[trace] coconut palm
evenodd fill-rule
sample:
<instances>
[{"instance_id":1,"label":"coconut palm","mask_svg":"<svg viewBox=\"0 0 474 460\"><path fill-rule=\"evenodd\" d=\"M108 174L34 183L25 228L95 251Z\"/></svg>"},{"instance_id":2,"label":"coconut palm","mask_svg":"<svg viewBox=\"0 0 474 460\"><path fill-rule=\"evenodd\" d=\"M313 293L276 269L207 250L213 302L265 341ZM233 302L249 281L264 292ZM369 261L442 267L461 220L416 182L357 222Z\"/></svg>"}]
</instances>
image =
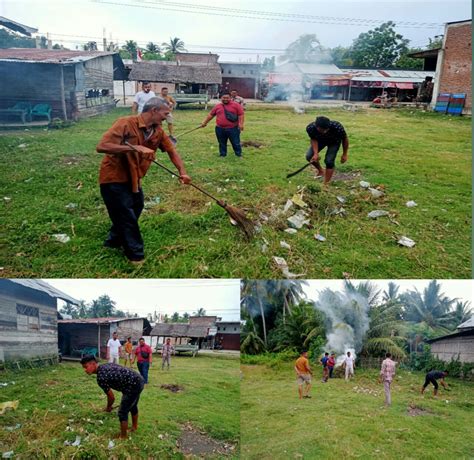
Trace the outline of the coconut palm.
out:
<instances>
[{"instance_id":1,"label":"coconut palm","mask_svg":"<svg viewBox=\"0 0 474 460\"><path fill-rule=\"evenodd\" d=\"M171 54L176 54L180 52L184 52L188 51L184 48L184 42L180 39L177 37L173 38L170 38L169 42L164 42L162 43L162 47L167 51L173 53Z\"/></svg>"},{"instance_id":2,"label":"coconut palm","mask_svg":"<svg viewBox=\"0 0 474 460\"><path fill-rule=\"evenodd\" d=\"M269 302L269 296L267 290L266 282L262 280L247 280L242 281L241 294L242 299L241 301L241 305L243 309L252 319L259 314L261 320L263 336L263 341L266 347L267 345L267 331L265 313L265 308Z\"/></svg>"},{"instance_id":3,"label":"coconut palm","mask_svg":"<svg viewBox=\"0 0 474 460\"><path fill-rule=\"evenodd\" d=\"M407 292L401 295L400 299L404 305L404 311L406 320L416 324L426 325L428 329L435 330L441 333L449 332L450 324L452 320L452 316L450 313L450 309L457 299L450 299L441 292L441 286L436 280L432 280L422 293L417 290Z\"/></svg>"},{"instance_id":4,"label":"coconut palm","mask_svg":"<svg viewBox=\"0 0 474 460\"><path fill-rule=\"evenodd\" d=\"M146 46L146 51L151 52L149 53L154 53L159 54L161 51L160 47L156 44L152 42L149 42Z\"/></svg>"},{"instance_id":5,"label":"coconut palm","mask_svg":"<svg viewBox=\"0 0 474 460\"><path fill-rule=\"evenodd\" d=\"M204 308L199 308L194 314L194 316L203 317L201 316L206 316L206 312Z\"/></svg>"},{"instance_id":6,"label":"coconut palm","mask_svg":"<svg viewBox=\"0 0 474 460\"><path fill-rule=\"evenodd\" d=\"M457 301L453 311L451 311L451 329L455 329L461 324L465 322L470 319L473 314L471 307L471 303L468 301L463 302L461 301Z\"/></svg>"},{"instance_id":7,"label":"coconut palm","mask_svg":"<svg viewBox=\"0 0 474 460\"><path fill-rule=\"evenodd\" d=\"M282 312L283 321L285 324L286 316L291 314L292 308L300 303L306 295L305 296L304 287L308 285L307 281L301 280L279 279L281 280L273 280L269 281L269 289L273 303L277 306L277 310Z\"/></svg>"},{"instance_id":8,"label":"coconut palm","mask_svg":"<svg viewBox=\"0 0 474 460\"><path fill-rule=\"evenodd\" d=\"M131 40L127 40L123 46L122 49L129 53L132 58L137 54L138 45L136 41Z\"/></svg>"},{"instance_id":9,"label":"coconut palm","mask_svg":"<svg viewBox=\"0 0 474 460\"><path fill-rule=\"evenodd\" d=\"M283 55L279 59L280 61L301 62L326 62L328 58L324 56L324 50L315 34L303 34L295 41L288 45Z\"/></svg>"},{"instance_id":10,"label":"coconut palm","mask_svg":"<svg viewBox=\"0 0 474 460\"><path fill-rule=\"evenodd\" d=\"M97 42L93 41L90 41L83 45L84 52L85 51L97 51L98 49Z\"/></svg>"}]
</instances>

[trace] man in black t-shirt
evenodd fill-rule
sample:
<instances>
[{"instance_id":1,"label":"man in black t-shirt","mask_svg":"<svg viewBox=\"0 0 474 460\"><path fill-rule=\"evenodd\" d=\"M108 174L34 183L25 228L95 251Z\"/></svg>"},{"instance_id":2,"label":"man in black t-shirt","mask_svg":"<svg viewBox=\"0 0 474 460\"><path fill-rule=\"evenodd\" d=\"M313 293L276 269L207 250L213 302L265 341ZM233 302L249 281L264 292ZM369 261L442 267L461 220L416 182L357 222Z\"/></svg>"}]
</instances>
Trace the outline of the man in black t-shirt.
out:
<instances>
[{"instance_id":1,"label":"man in black t-shirt","mask_svg":"<svg viewBox=\"0 0 474 460\"><path fill-rule=\"evenodd\" d=\"M126 438L128 427L128 413L130 412L132 416L132 431L138 430L138 404L141 393L144 387L144 382L142 377L136 372L128 368L115 364L111 363L99 365L94 356L87 356L81 359L81 364L88 375L97 374L97 383L107 395L107 403L106 412L111 412L115 397L112 389L123 393L118 413L120 424L120 438Z\"/></svg>"},{"instance_id":2,"label":"man in black t-shirt","mask_svg":"<svg viewBox=\"0 0 474 460\"><path fill-rule=\"evenodd\" d=\"M336 156L342 142L343 152L341 159L341 163L345 163L348 159L349 142L348 137L342 124L336 121L332 121L326 117L321 116L316 118L315 122L310 123L306 129L311 141L311 145L306 154L306 159L316 167L320 176L324 176L324 184L327 185L330 181L334 172ZM320 152L327 146L327 151L324 159L326 170L321 167L320 160Z\"/></svg>"},{"instance_id":3,"label":"man in black t-shirt","mask_svg":"<svg viewBox=\"0 0 474 460\"><path fill-rule=\"evenodd\" d=\"M434 396L436 396L438 391L438 384L437 380L440 380L440 384L446 389L447 389L447 385L444 381L444 378L448 375L448 371L447 370L443 371L432 370L426 374L425 381L425 382L421 390L422 395L423 394L426 388L430 383L433 384L434 388Z\"/></svg>"}]
</instances>

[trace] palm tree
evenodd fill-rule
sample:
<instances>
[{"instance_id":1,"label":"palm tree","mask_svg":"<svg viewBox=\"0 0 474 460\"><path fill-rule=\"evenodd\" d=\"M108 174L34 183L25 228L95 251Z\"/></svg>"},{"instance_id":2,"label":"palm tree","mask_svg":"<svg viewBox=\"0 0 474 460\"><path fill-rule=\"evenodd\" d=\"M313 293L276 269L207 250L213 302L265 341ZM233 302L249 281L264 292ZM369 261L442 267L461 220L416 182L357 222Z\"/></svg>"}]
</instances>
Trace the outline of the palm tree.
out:
<instances>
[{"instance_id":1,"label":"palm tree","mask_svg":"<svg viewBox=\"0 0 474 460\"><path fill-rule=\"evenodd\" d=\"M93 41L90 41L83 45L84 52L85 51L97 51L98 49L97 42Z\"/></svg>"},{"instance_id":2,"label":"palm tree","mask_svg":"<svg viewBox=\"0 0 474 460\"><path fill-rule=\"evenodd\" d=\"M84 302L86 301L81 300L77 308L79 318L87 318L88 316L88 308L86 303Z\"/></svg>"},{"instance_id":3,"label":"palm tree","mask_svg":"<svg viewBox=\"0 0 474 460\"><path fill-rule=\"evenodd\" d=\"M288 45L283 55L279 59L280 61L301 62L314 62L316 61L321 62L326 60L323 56L324 51L319 40L315 34L303 34L295 41Z\"/></svg>"},{"instance_id":4,"label":"palm tree","mask_svg":"<svg viewBox=\"0 0 474 460\"><path fill-rule=\"evenodd\" d=\"M473 316L473 312L471 308L471 303L468 301L463 302L461 301L457 301L453 311L451 311L451 326L454 331L457 327L468 320Z\"/></svg>"},{"instance_id":5,"label":"palm tree","mask_svg":"<svg viewBox=\"0 0 474 460\"><path fill-rule=\"evenodd\" d=\"M155 53L157 54L161 52L161 51L160 47L156 44L152 42L149 42L146 46L146 50L151 53Z\"/></svg>"},{"instance_id":6,"label":"palm tree","mask_svg":"<svg viewBox=\"0 0 474 460\"><path fill-rule=\"evenodd\" d=\"M194 314L194 316L203 317L201 316L206 316L206 312L204 308L199 308Z\"/></svg>"},{"instance_id":7,"label":"palm tree","mask_svg":"<svg viewBox=\"0 0 474 460\"><path fill-rule=\"evenodd\" d=\"M426 325L429 329L444 333L449 331L449 326L452 319L450 314L450 310L453 304L458 299L450 299L441 292L441 286L436 280L432 280L422 293L417 290L407 292L400 296L400 300L403 302L406 319L416 324Z\"/></svg>"},{"instance_id":8,"label":"palm tree","mask_svg":"<svg viewBox=\"0 0 474 460\"><path fill-rule=\"evenodd\" d=\"M138 43L132 40L127 40L125 44L122 48L130 54L132 59L136 56L138 47Z\"/></svg>"},{"instance_id":9,"label":"palm tree","mask_svg":"<svg viewBox=\"0 0 474 460\"><path fill-rule=\"evenodd\" d=\"M241 294L242 298L241 303L243 307L248 313L250 317L254 318L256 313L257 307L260 314L263 332L263 341L266 347L267 345L267 333L264 304L267 305L269 298L267 291L265 281L261 280L246 280L242 282L243 286L241 290Z\"/></svg>"},{"instance_id":10,"label":"palm tree","mask_svg":"<svg viewBox=\"0 0 474 460\"><path fill-rule=\"evenodd\" d=\"M163 42L162 45L165 50L168 51L173 54L176 54L180 52L187 52L187 51L184 47L184 42L180 39L177 37L173 38L170 38L169 42Z\"/></svg>"},{"instance_id":11,"label":"palm tree","mask_svg":"<svg viewBox=\"0 0 474 460\"><path fill-rule=\"evenodd\" d=\"M308 285L307 281L301 280L282 279L276 280L269 281L269 290L274 304L281 306L277 310L281 310L284 324L285 323L287 314L291 315L292 307L299 304L305 296L304 287Z\"/></svg>"}]
</instances>

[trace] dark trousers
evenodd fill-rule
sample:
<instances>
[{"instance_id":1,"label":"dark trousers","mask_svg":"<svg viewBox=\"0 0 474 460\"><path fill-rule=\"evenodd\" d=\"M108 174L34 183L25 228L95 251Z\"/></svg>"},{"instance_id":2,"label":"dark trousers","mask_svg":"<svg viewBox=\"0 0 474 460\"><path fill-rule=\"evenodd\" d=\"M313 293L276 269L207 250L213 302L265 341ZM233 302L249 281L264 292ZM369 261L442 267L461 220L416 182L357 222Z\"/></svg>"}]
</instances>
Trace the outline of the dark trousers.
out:
<instances>
[{"instance_id":1,"label":"dark trousers","mask_svg":"<svg viewBox=\"0 0 474 460\"><path fill-rule=\"evenodd\" d=\"M329 371L329 378L333 378L333 375L334 367L330 367L332 366L328 367Z\"/></svg>"},{"instance_id":2,"label":"dark trousers","mask_svg":"<svg viewBox=\"0 0 474 460\"><path fill-rule=\"evenodd\" d=\"M112 223L108 236L103 245L109 247L123 247L126 256L131 260L142 260L144 257L144 247L138 223L139 218L144 206L144 200L143 191L140 189L138 193L133 193L131 189L131 184L125 183L100 184L101 194L105 204Z\"/></svg>"},{"instance_id":3,"label":"dark trousers","mask_svg":"<svg viewBox=\"0 0 474 460\"><path fill-rule=\"evenodd\" d=\"M325 166L329 169L334 169L336 157L341 144L340 141L332 144L326 145L327 144L322 143L318 143L318 148L320 152L327 146L327 149L324 160ZM307 161L310 161L314 154L312 146L307 150L306 157Z\"/></svg>"},{"instance_id":4,"label":"dark trousers","mask_svg":"<svg viewBox=\"0 0 474 460\"><path fill-rule=\"evenodd\" d=\"M141 388L135 392L131 393L123 394L122 398L121 403L118 410L118 415L120 422L128 421L128 413L130 412L132 416L137 415L138 413L138 404L142 390L143 390L143 384L141 384Z\"/></svg>"},{"instance_id":5,"label":"dark trousers","mask_svg":"<svg viewBox=\"0 0 474 460\"><path fill-rule=\"evenodd\" d=\"M437 381L433 377L426 375L425 380L423 387L424 388L426 388L430 383L433 384L433 385L436 390L438 389L438 385Z\"/></svg>"},{"instance_id":6,"label":"dark trousers","mask_svg":"<svg viewBox=\"0 0 474 460\"><path fill-rule=\"evenodd\" d=\"M140 374L141 374L144 380L145 384L149 383L148 382L148 374L150 365L151 364L147 361L143 362L137 362L137 366Z\"/></svg>"},{"instance_id":7,"label":"dark trousers","mask_svg":"<svg viewBox=\"0 0 474 460\"><path fill-rule=\"evenodd\" d=\"M219 145L219 152L220 156L227 156L227 141L230 140L232 146L235 154L238 156L242 156L242 150L240 142L240 130L238 127L230 128L222 128L216 125L215 131L216 135Z\"/></svg>"}]
</instances>

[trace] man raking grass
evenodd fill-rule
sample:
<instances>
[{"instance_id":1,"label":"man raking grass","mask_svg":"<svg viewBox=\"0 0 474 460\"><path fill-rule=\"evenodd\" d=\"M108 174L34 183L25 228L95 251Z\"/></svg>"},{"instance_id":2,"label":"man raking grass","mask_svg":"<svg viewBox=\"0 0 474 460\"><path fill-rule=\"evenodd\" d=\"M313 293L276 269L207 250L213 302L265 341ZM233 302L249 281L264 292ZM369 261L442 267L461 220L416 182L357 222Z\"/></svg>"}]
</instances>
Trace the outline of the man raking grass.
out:
<instances>
[{"instance_id":1,"label":"man raking grass","mask_svg":"<svg viewBox=\"0 0 474 460\"><path fill-rule=\"evenodd\" d=\"M438 392L438 388L439 386L437 380L446 389L448 389L447 385L444 380L446 376L450 373L446 370L442 371L432 370L426 374L424 384L421 390L421 394L423 394L426 388L431 383L434 387L433 395L436 396Z\"/></svg>"},{"instance_id":2,"label":"man raking grass","mask_svg":"<svg viewBox=\"0 0 474 460\"><path fill-rule=\"evenodd\" d=\"M142 377L136 372L128 368L115 364L111 363L99 365L94 356L87 356L81 359L81 364L88 375L97 374L97 383L107 396L107 407L104 409L107 413L112 411L115 398L114 394L112 390L122 392L122 399L119 407L118 414L120 425L120 433L118 437L123 439L127 437L128 423L128 412L132 417L132 426L131 431L136 431L138 428L138 403L144 387L144 382Z\"/></svg>"}]
</instances>

